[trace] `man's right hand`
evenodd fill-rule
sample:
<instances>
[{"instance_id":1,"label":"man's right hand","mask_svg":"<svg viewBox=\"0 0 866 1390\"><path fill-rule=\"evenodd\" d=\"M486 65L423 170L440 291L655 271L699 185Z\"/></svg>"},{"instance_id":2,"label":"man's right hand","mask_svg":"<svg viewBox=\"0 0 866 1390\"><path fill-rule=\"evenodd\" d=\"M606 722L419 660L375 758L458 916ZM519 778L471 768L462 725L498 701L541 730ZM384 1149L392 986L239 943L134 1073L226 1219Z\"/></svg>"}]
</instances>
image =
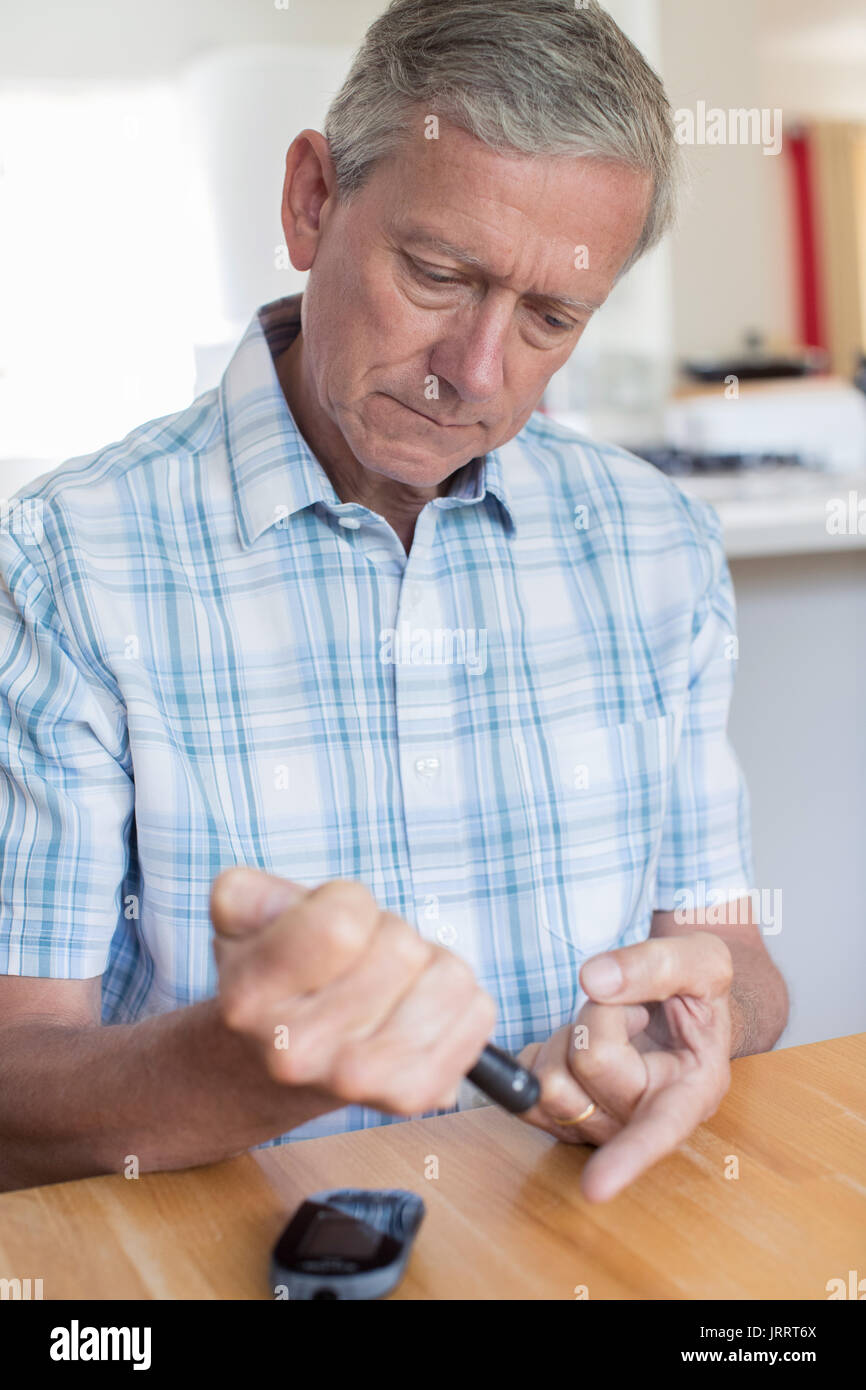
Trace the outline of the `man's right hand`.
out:
<instances>
[{"instance_id":1,"label":"man's right hand","mask_svg":"<svg viewBox=\"0 0 866 1390\"><path fill-rule=\"evenodd\" d=\"M251 867L226 869L213 881L210 906L219 976L219 1010L226 1028L253 1041L268 1077L288 1086L311 1087L333 1096L335 1109L354 1102L402 1116L454 1106L461 1077L475 1064L492 1032L496 1008L463 959L425 941L401 917L382 911L363 885L347 881L332 881L310 891Z\"/></svg>"}]
</instances>

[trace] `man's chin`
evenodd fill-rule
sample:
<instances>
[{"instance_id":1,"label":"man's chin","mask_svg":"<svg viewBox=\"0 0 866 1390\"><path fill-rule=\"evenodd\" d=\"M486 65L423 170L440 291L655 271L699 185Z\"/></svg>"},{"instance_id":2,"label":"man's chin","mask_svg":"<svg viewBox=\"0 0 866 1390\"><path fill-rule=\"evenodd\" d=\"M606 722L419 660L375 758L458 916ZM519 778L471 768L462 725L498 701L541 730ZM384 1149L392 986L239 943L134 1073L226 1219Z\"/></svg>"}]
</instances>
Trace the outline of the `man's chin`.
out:
<instances>
[{"instance_id":1,"label":"man's chin","mask_svg":"<svg viewBox=\"0 0 866 1390\"><path fill-rule=\"evenodd\" d=\"M355 457L365 470L407 485L428 489L438 487L472 459L485 452L484 434L480 429L459 430L461 438L447 437L447 432L430 425L422 431L392 428L386 432L369 420L354 441L347 433L346 440Z\"/></svg>"},{"instance_id":2,"label":"man's chin","mask_svg":"<svg viewBox=\"0 0 866 1390\"><path fill-rule=\"evenodd\" d=\"M437 489L447 482L458 470L476 456L475 451L446 459L438 458L433 450L423 448L413 441L400 442L389 440L387 444L366 452L359 460L366 471L387 478L396 483L411 487L427 490Z\"/></svg>"}]
</instances>

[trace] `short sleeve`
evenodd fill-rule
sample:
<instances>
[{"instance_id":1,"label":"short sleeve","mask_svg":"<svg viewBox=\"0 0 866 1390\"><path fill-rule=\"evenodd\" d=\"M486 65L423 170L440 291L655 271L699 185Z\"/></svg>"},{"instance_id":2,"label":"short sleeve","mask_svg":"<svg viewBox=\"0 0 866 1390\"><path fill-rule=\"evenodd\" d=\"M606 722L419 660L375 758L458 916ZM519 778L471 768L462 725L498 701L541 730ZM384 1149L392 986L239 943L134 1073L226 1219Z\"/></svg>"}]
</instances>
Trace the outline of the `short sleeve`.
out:
<instances>
[{"instance_id":1,"label":"short sleeve","mask_svg":"<svg viewBox=\"0 0 866 1390\"><path fill-rule=\"evenodd\" d=\"M736 610L733 587L717 515L705 505L693 510L703 535L706 583L694 612L690 652L688 688L658 860L654 906L658 910L708 906L748 894L754 882L749 794L743 773L726 731L737 662Z\"/></svg>"},{"instance_id":2,"label":"short sleeve","mask_svg":"<svg viewBox=\"0 0 866 1390\"><path fill-rule=\"evenodd\" d=\"M47 585L27 551L37 549L7 532L0 535L0 974L60 978L87 978L103 974L120 916L121 891L128 859L127 833L131 823L134 797L133 780L122 764L125 728L124 710L62 627Z\"/></svg>"}]
</instances>

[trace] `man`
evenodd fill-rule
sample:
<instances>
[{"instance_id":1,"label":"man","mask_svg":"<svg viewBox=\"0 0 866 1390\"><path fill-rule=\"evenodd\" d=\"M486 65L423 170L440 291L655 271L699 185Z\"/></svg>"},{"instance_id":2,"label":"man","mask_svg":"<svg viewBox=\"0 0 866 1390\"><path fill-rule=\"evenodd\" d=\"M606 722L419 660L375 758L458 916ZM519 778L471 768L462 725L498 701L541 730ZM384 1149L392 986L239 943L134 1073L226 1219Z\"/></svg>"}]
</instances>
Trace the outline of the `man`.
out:
<instances>
[{"instance_id":1,"label":"man","mask_svg":"<svg viewBox=\"0 0 866 1390\"><path fill-rule=\"evenodd\" d=\"M266 306L255 316L218 389L87 459L72 461L28 490L44 534L2 536L3 791L0 1176L7 1187L120 1169L135 1154L142 1170L203 1164L260 1144L380 1123L465 1102L460 1082L490 1036L534 1064L543 1097L528 1119L564 1141L597 1146L581 1178L589 1199L609 1199L714 1111L726 1089L730 1056L771 1047L785 1024L786 990L741 899L752 880L746 790L724 733L732 680L733 599L716 516L624 451L580 438L533 412L615 283L670 223L675 152L669 109L658 80L602 9L556 0L397 0L372 28L321 134L304 130L288 151L281 219L293 265L310 274L303 296ZM687 906L703 893L732 900L711 927Z\"/></svg>"}]
</instances>

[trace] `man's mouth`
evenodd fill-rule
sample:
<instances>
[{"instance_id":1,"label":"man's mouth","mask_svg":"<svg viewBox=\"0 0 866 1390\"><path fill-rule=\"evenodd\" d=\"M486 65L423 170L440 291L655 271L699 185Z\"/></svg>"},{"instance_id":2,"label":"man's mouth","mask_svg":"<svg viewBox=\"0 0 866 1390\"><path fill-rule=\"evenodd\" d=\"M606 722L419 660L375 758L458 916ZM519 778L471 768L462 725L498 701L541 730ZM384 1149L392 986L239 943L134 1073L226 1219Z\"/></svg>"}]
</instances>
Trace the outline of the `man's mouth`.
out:
<instances>
[{"instance_id":1,"label":"man's mouth","mask_svg":"<svg viewBox=\"0 0 866 1390\"><path fill-rule=\"evenodd\" d=\"M471 424L460 422L451 422L439 419L425 414L397 399L391 396L392 400L415 415L440 428L471 428Z\"/></svg>"}]
</instances>

